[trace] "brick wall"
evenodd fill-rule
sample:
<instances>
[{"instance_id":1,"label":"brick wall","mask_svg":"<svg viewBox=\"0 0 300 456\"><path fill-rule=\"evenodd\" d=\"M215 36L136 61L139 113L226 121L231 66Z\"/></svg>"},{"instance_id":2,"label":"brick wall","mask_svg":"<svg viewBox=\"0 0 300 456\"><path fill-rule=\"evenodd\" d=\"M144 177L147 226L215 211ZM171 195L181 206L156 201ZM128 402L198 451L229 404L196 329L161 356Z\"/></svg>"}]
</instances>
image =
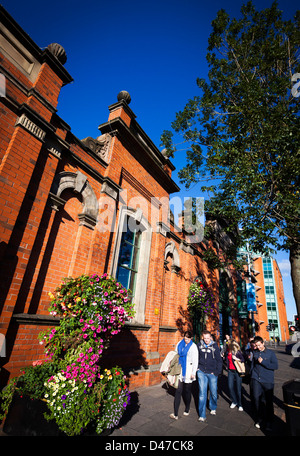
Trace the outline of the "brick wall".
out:
<instances>
[{"instance_id":1,"label":"brick wall","mask_svg":"<svg viewBox=\"0 0 300 456\"><path fill-rule=\"evenodd\" d=\"M257 314L255 317L257 324L257 335L261 336L265 340L270 341L270 336L273 336L273 333L266 330L266 328L269 323L268 318L266 296L263 269L263 264L262 257L258 257L255 261L255 269L258 273L256 277L257 280L256 285L258 289L256 290L257 300L260 303L257 307ZM282 277L276 260L272 259L273 268L275 285L275 289L277 300L278 321L280 326L281 337L282 341L288 340L289 334L283 288Z\"/></svg>"},{"instance_id":2,"label":"brick wall","mask_svg":"<svg viewBox=\"0 0 300 456\"><path fill-rule=\"evenodd\" d=\"M179 190L171 178L174 167L158 150L136 122L134 113L123 98L109 107L109 121L100 125L101 138L80 140L73 135L70 127L55 113L61 88L72 80L60 61L47 49L42 52L34 42L26 40L27 49L18 37L24 33L16 24L3 20L15 38L14 47L31 55L34 66L32 73L26 76L26 70L6 53L0 55L2 70L7 79L7 96L1 100L0 116L1 140L0 191L1 197L0 228L1 238L0 251L1 271L0 331L7 336L7 356L2 360L1 383L6 383L9 377L17 374L20 368L44 357L43 348L38 341L37 334L54 323L48 315L49 299L48 293L56 288L64 277L95 273L112 272L117 244L117 229L122 207L128 205L134 210L140 208L151 232L151 242L144 305L144 320L127 326L112 341L110 350L102 357L107 366L118 364L129 374L131 387L154 384L161 380L159 366L168 351L174 348L182 335L180 329L188 328L180 310L186 310L189 287L195 277L201 273L214 290L218 301L218 273L210 271L200 257L205 245L190 246L189 251L185 247L185 233L178 232L171 222L169 232L158 228L157 222L165 222L166 202L171 194ZM165 268L165 247L170 241L174 244L181 268L174 268L174 255L167 256L169 263ZM218 323L218 311L214 317L206 326L215 331ZM107 220L107 229L100 231L101 218ZM233 324L238 327L236 315Z\"/></svg>"}]
</instances>

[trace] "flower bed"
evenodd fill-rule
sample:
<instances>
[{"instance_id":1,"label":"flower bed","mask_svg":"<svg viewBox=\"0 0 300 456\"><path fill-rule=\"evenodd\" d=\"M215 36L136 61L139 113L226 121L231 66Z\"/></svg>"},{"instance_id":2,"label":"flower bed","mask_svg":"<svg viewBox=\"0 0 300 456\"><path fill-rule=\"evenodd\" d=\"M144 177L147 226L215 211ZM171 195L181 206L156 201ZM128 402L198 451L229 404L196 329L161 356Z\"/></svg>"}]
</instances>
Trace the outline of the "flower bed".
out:
<instances>
[{"instance_id":1,"label":"flower bed","mask_svg":"<svg viewBox=\"0 0 300 456\"><path fill-rule=\"evenodd\" d=\"M69 435L78 435L91 425L98 434L117 425L129 401L130 396L123 372L119 367L101 371L100 360L103 350L108 348L111 337L119 333L126 320L131 319L134 314L127 290L119 283L105 274L101 276L95 274L91 276L83 275L77 278L66 278L53 294L49 293L51 299L50 314L61 317L60 325L40 335L40 340L45 346L48 361L42 364L38 363L26 369L20 377L12 380L2 394L4 415L9 407L13 394L17 391L30 397L46 400L49 412L44 415L49 420L55 420L60 430Z\"/></svg>"}]
</instances>

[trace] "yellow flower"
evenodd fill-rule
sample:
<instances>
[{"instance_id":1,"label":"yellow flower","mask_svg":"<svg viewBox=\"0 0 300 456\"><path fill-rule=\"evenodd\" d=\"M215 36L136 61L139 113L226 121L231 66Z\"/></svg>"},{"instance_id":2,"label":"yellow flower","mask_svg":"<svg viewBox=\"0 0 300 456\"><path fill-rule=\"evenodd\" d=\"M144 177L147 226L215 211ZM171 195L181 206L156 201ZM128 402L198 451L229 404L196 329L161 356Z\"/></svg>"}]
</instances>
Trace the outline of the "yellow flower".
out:
<instances>
[{"instance_id":1,"label":"yellow flower","mask_svg":"<svg viewBox=\"0 0 300 456\"><path fill-rule=\"evenodd\" d=\"M81 297L77 297L76 300L76 302L80 302L81 301Z\"/></svg>"},{"instance_id":2,"label":"yellow flower","mask_svg":"<svg viewBox=\"0 0 300 456\"><path fill-rule=\"evenodd\" d=\"M101 373L100 378L101 379L105 378L104 377Z\"/></svg>"},{"instance_id":3,"label":"yellow flower","mask_svg":"<svg viewBox=\"0 0 300 456\"><path fill-rule=\"evenodd\" d=\"M109 370L108 369L106 373L108 376L111 375L111 371Z\"/></svg>"},{"instance_id":4,"label":"yellow flower","mask_svg":"<svg viewBox=\"0 0 300 456\"><path fill-rule=\"evenodd\" d=\"M48 295L52 301L54 298L55 300L55 296L50 292L49 291Z\"/></svg>"},{"instance_id":5,"label":"yellow flower","mask_svg":"<svg viewBox=\"0 0 300 456\"><path fill-rule=\"evenodd\" d=\"M109 375L108 379L111 380L113 378L112 375Z\"/></svg>"}]
</instances>

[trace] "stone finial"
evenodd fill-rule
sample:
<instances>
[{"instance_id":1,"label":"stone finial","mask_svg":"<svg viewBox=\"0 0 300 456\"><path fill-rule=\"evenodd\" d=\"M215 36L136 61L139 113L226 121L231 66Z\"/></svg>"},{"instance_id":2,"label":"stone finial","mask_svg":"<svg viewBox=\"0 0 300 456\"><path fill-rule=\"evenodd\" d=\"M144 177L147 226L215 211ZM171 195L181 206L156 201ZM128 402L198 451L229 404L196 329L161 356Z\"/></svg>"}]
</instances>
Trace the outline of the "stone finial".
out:
<instances>
[{"instance_id":1,"label":"stone finial","mask_svg":"<svg viewBox=\"0 0 300 456\"><path fill-rule=\"evenodd\" d=\"M67 56L65 50L60 44L56 43L52 43L48 45L47 48L59 61L63 66L65 64L67 60Z\"/></svg>"},{"instance_id":2,"label":"stone finial","mask_svg":"<svg viewBox=\"0 0 300 456\"><path fill-rule=\"evenodd\" d=\"M119 93L117 97L118 101L122 101L122 100L126 101L127 104L130 104L131 100L130 94L126 91L123 91L119 92Z\"/></svg>"}]
</instances>

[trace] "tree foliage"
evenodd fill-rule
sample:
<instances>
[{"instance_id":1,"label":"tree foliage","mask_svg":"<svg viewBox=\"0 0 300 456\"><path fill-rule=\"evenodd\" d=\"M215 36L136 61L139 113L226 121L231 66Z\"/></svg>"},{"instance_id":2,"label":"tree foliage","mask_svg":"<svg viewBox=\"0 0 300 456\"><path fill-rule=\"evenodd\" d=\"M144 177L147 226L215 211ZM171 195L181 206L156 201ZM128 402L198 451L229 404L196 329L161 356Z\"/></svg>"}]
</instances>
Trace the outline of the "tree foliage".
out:
<instances>
[{"instance_id":1,"label":"tree foliage","mask_svg":"<svg viewBox=\"0 0 300 456\"><path fill-rule=\"evenodd\" d=\"M300 73L299 45L300 41L300 11L295 12L294 18L285 21L276 1L268 9L257 11L251 1L242 6L240 17L231 19L223 8L212 23L212 32L208 41L207 61L209 66L208 80L198 78L197 83L201 94L188 101L183 110L177 113L171 131L164 131L161 140L171 156L177 153L176 144L178 135L182 135L187 147L187 163L178 175L188 189L192 183L202 183L202 190L210 193L211 197L206 203L206 211L225 217L242 228L242 238L249 239L251 247L256 251L265 252L271 245L277 249L289 250L293 258L299 258L300 240L300 211L299 200L300 178L300 130L299 117L300 99L295 94L293 75ZM300 273L298 264L298 281Z\"/></svg>"}]
</instances>

